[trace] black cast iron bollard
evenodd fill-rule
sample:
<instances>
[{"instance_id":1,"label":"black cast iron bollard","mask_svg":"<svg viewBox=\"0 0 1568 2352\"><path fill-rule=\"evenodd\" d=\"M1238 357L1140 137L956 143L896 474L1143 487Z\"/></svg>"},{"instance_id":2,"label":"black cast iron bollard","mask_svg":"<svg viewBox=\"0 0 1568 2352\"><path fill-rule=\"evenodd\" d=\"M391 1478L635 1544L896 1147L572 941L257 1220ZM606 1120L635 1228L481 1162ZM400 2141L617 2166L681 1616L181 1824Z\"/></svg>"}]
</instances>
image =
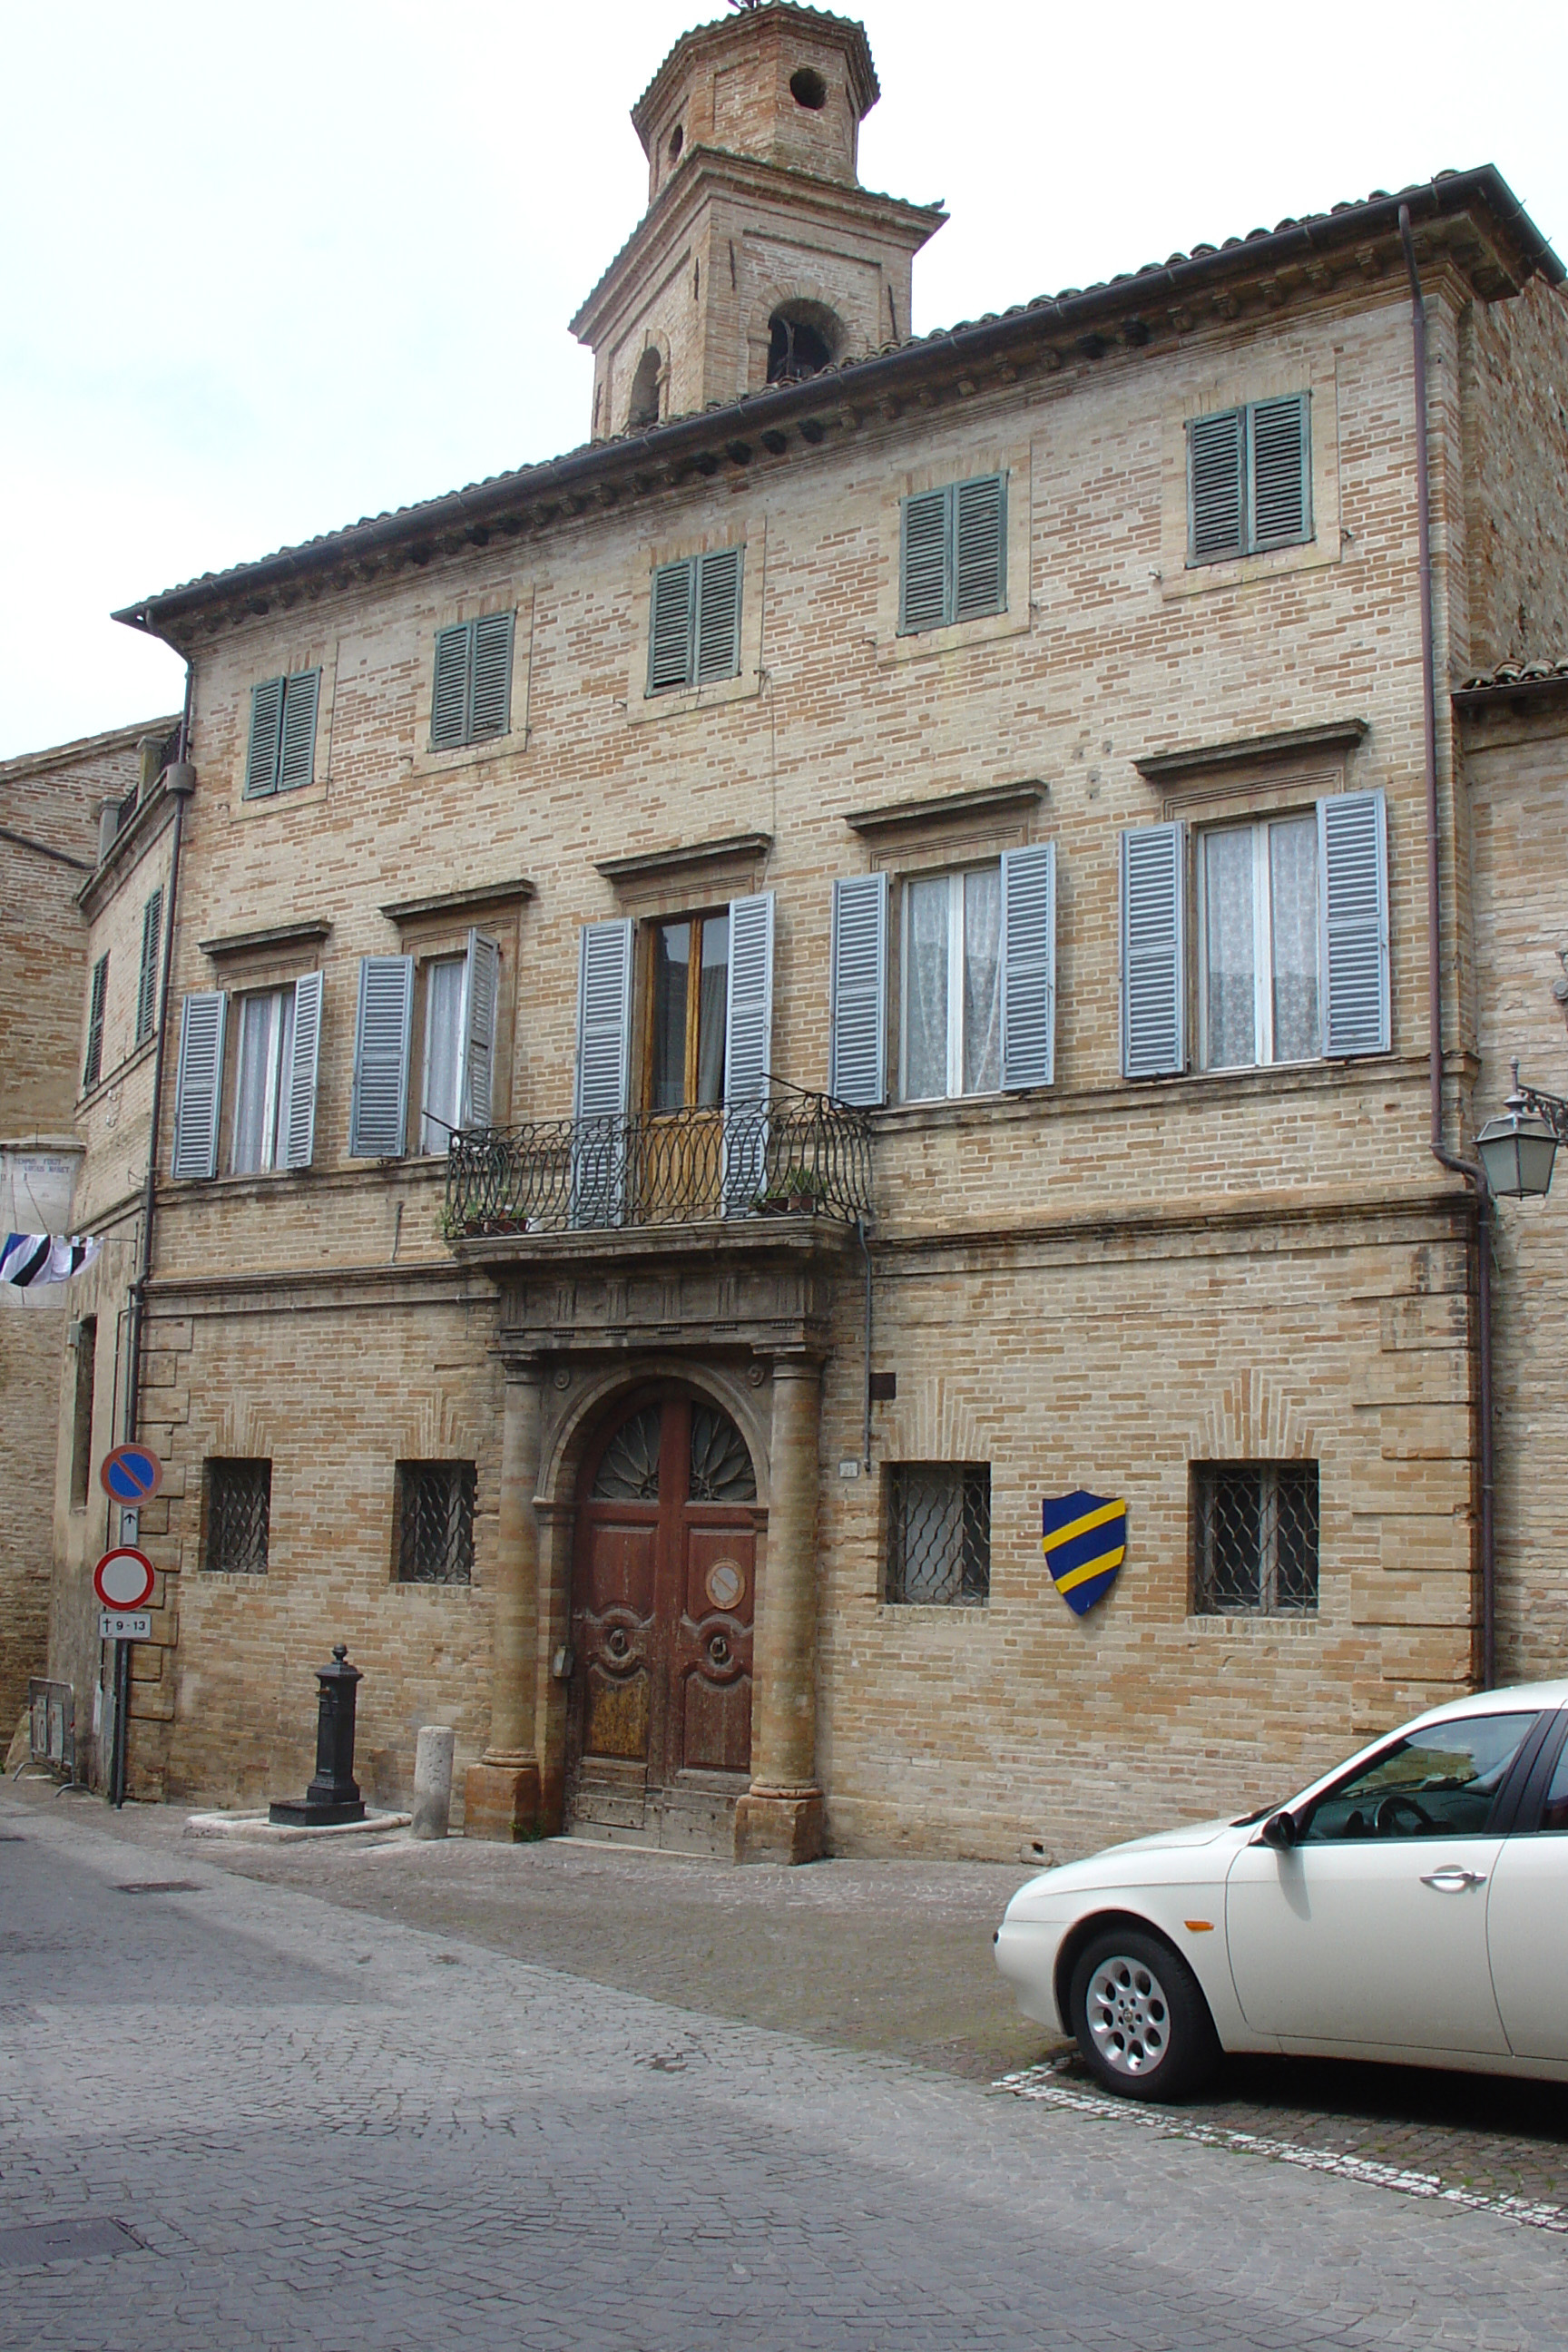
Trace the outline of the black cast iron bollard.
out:
<instances>
[{"instance_id":1,"label":"black cast iron bollard","mask_svg":"<svg viewBox=\"0 0 1568 2352\"><path fill-rule=\"evenodd\" d=\"M353 1775L357 1683L363 1678L360 1670L347 1663L346 1643L334 1644L331 1664L316 1671L320 1687L316 1770L302 1801L275 1801L269 1807L269 1822L289 1826L327 1826L365 1819L365 1808Z\"/></svg>"}]
</instances>

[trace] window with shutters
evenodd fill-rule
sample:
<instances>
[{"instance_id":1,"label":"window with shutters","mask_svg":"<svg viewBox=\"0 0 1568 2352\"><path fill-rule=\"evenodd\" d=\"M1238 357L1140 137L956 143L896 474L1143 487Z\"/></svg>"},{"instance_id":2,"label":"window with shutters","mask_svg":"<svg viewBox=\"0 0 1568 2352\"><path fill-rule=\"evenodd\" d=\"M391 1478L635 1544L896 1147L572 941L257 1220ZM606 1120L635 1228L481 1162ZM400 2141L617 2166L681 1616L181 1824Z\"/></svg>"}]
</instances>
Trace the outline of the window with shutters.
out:
<instances>
[{"instance_id":1,"label":"window with shutters","mask_svg":"<svg viewBox=\"0 0 1568 2352\"><path fill-rule=\"evenodd\" d=\"M90 983L87 1044L83 1072L83 1091L87 1092L97 1087L101 1076L110 955L106 952L93 965Z\"/></svg>"},{"instance_id":2,"label":"window with shutters","mask_svg":"<svg viewBox=\"0 0 1568 2352\"><path fill-rule=\"evenodd\" d=\"M984 1607L989 1598L991 1533L991 1475L989 1464L910 1462L887 1466L887 1545L883 1597L889 1604Z\"/></svg>"},{"instance_id":3,"label":"window with shutters","mask_svg":"<svg viewBox=\"0 0 1568 2352\"><path fill-rule=\"evenodd\" d=\"M1002 899L1000 867L992 866L906 880L901 891L900 1092L906 1101L995 1091L1001 1084Z\"/></svg>"},{"instance_id":4,"label":"window with shutters","mask_svg":"<svg viewBox=\"0 0 1568 2352\"><path fill-rule=\"evenodd\" d=\"M1239 405L1188 422L1188 564L1198 565L1303 543L1312 539L1310 431L1310 394L1303 393Z\"/></svg>"},{"instance_id":5,"label":"window with shutters","mask_svg":"<svg viewBox=\"0 0 1568 2352\"><path fill-rule=\"evenodd\" d=\"M473 1577L476 1466L472 1462L399 1461L395 1473L395 1580L403 1583L469 1585Z\"/></svg>"},{"instance_id":6,"label":"window with shutters","mask_svg":"<svg viewBox=\"0 0 1568 2352\"><path fill-rule=\"evenodd\" d=\"M144 905L136 1011L135 1041L138 1046L153 1035L156 1022L163 895L162 887L154 890Z\"/></svg>"},{"instance_id":7,"label":"window with shutters","mask_svg":"<svg viewBox=\"0 0 1568 2352\"><path fill-rule=\"evenodd\" d=\"M739 545L658 565L651 577L647 693L650 697L732 678L740 675L743 549Z\"/></svg>"},{"instance_id":8,"label":"window with shutters","mask_svg":"<svg viewBox=\"0 0 1568 2352\"><path fill-rule=\"evenodd\" d=\"M901 512L899 631L908 635L1005 611L1007 586L1006 478L999 473L973 478L904 499Z\"/></svg>"},{"instance_id":9,"label":"window with shutters","mask_svg":"<svg viewBox=\"0 0 1568 2352\"><path fill-rule=\"evenodd\" d=\"M291 986L239 996L234 1009L237 1040L236 1090L230 1151L231 1173L264 1172L281 1165L287 1125L288 1080L292 1066L296 991Z\"/></svg>"},{"instance_id":10,"label":"window with shutters","mask_svg":"<svg viewBox=\"0 0 1568 2352\"><path fill-rule=\"evenodd\" d=\"M1194 1605L1199 1615L1297 1615L1317 1612L1319 1601L1319 1465L1315 1462L1197 1462L1191 1465Z\"/></svg>"},{"instance_id":11,"label":"window with shutters","mask_svg":"<svg viewBox=\"0 0 1568 2352\"><path fill-rule=\"evenodd\" d=\"M433 750L447 750L497 739L510 732L515 614L508 611L460 622L439 631L436 640L432 694L431 744Z\"/></svg>"},{"instance_id":12,"label":"window with shutters","mask_svg":"<svg viewBox=\"0 0 1568 2352\"><path fill-rule=\"evenodd\" d=\"M1207 829L1198 835L1197 886L1199 1057L1203 1067L1215 1069L1316 1058L1321 1045L1319 965L1318 824L1313 812Z\"/></svg>"},{"instance_id":13,"label":"window with shutters","mask_svg":"<svg viewBox=\"0 0 1568 2352\"><path fill-rule=\"evenodd\" d=\"M489 1127L493 1121L500 992L500 949L496 940L476 929L453 936L443 929L422 953L363 958L356 1021L350 1157L393 1159L410 1150L444 1156L454 1132ZM415 1110L412 1144L409 1139L411 1093Z\"/></svg>"},{"instance_id":14,"label":"window with shutters","mask_svg":"<svg viewBox=\"0 0 1568 2352\"><path fill-rule=\"evenodd\" d=\"M313 780L321 670L312 669L265 680L253 688L244 793L247 800L308 786Z\"/></svg>"},{"instance_id":15,"label":"window with shutters","mask_svg":"<svg viewBox=\"0 0 1568 2352\"><path fill-rule=\"evenodd\" d=\"M214 1574L266 1574L268 1568L271 1460L264 1457L209 1457L204 1462L200 1558L203 1572Z\"/></svg>"}]
</instances>

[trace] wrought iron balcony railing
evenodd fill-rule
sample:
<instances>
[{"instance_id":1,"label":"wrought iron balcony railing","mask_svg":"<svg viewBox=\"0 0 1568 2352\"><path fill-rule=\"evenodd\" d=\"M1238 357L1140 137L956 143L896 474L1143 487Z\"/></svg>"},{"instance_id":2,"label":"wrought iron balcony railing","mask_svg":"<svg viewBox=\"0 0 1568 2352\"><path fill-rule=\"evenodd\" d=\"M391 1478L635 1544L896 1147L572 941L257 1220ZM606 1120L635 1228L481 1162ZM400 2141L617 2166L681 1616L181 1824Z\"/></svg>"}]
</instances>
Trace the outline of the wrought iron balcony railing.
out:
<instances>
[{"instance_id":1,"label":"wrought iron balcony railing","mask_svg":"<svg viewBox=\"0 0 1568 2352\"><path fill-rule=\"evenodd\" d=\"M790 1092L752 1106L536 1123L453 1135L448 1150L445 1225L448 1238L680 1225L774 1214L813 1215L849 1224L871 1215L871 1147L868 1116L827 1097Z\"/></svg>"}]
</instances>

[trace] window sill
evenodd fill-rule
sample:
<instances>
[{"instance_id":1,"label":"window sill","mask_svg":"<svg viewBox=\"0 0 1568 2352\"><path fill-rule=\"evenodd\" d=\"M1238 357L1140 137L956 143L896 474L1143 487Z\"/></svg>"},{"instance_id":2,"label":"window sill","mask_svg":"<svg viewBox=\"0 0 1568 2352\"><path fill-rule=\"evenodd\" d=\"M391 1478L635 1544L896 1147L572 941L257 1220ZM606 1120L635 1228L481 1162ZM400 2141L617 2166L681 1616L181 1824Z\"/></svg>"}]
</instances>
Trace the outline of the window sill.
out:
<instances>
[{"instance_id":1,"label":"window sill","mask_svg":"<svg viewBox=\"0 0 1568 2352\"><path fill-rule=\"evenodd\" d=\"M882 1601L876 1603L878 1622L890 1624L985 1622L989 1608L989 1601L941 1603L898 1603Z\"/></svg>"},{"instance_id":2,"label":"window sill","mask_svg":"<svg viewBox=\"0 0 1568 2352\"><path fill-rule=\"evenodd\" d=\"M1325 1627L1321 1612L1303 1612L1255 1613L1230 1615L1192 1612L1184 1619L1186 1633L1205 1637L1251 1637L1282 1635L1290 1638L1308 1638Z\"/></svg>"},{"instance_id":3,"label":"window sill","mask_svg":"<svg viewBox=\"0 0 1568 2352\"><path fill-rule=\"evenodd\" d=\"M1033 620L1033 604L1026 604L1022 607L967 619L924 631L895 634L877 640L877 658L882 665L892 666L952 653L1030 633Z\"/></svg>"},{"instance_id":4,"label":"window sill","mask_svg":"<svg viewBox=\"0 0 1568 2352\"><path fill-rule=\"evenodd\" d=\"M1342 561L1338 545L1329 546L1325 533L1314 539L1249 555L1224 557L1184 565L1180 573L1161 576L1158 585L1161 599L1167 601L1262 583L1277 576L1328 566Z\"/></svg>"},{"instance_id":5,"label":"window sill","mask_svg":"<svg viewBox=\"0 0 1568 2352\"><path fill-rule=\"evenodd\" d=\"M639 724L690 714L759 696L761 691L761 670L744 670L735 677L685 689L667 689L655 694L642 693L629 698L626 713L628 724Z\"/></svg>"},{"instance_id":6,"label":"window sill","mask_svg":"<svg viewBox=\"0 0 1568 2352\"><path fill-rule=\"evenodd\" d=\"M153 1034L138 1045L108 1076L100 1076L92 1087L79 1095L77 1108L79 1114L95 1109L132 1072L153 1057L156 1050L157 1037L155 1029Z\"/></svg>"},{"instance_id":7,"label":"window sill","mask_svg":"<svg viewBox=\"0 0 1568 2352\"><path fill-rule=\"evenodd\" d=\"M317 776L309 783L265 794L247 795L241 787L233 793L228 812L241 822L251 822L280 810L292 811L305 806L317 807L328 798L331 777L324 773Z\"/></svg>"},{"instance_id":8,"label":"window sill","mask_svg":"<svg viewBox=\"0 0 1568 2352\"><path fill-rule=\"evenodd\" d=\"M503 735L486 738L472 743L437 748L426 744L410 754L404 774L418 777L441 776L470 771L480 771L492 764L520 758L528 749L528 730L515 727Z\"/></svg>"}]
</instances>

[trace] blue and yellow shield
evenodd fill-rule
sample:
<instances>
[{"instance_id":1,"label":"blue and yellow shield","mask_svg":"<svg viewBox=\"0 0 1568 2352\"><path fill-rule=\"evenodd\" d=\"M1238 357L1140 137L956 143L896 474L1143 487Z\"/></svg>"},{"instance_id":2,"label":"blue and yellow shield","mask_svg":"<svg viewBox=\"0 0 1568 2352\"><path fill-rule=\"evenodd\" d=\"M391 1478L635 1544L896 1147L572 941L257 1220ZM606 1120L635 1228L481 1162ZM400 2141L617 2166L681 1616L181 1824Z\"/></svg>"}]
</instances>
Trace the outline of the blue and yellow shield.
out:
<instances>
[{"instance_id":1,"label":"blue and yellow shield","mask_svg":"<svg viewBox=\"0 0 1568 2352\"><path fill-rule=\"evenodd\" d=\"M1060 1496L1043 1499L1043 1549L1056 1588L1076 1614L1083 1615L1106 1595L1114 1581L1126 1554L1126 1502L1108 1499L1080 1489Z\"/></svg>"}]
</instances>

